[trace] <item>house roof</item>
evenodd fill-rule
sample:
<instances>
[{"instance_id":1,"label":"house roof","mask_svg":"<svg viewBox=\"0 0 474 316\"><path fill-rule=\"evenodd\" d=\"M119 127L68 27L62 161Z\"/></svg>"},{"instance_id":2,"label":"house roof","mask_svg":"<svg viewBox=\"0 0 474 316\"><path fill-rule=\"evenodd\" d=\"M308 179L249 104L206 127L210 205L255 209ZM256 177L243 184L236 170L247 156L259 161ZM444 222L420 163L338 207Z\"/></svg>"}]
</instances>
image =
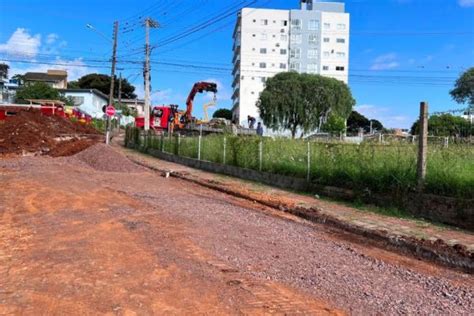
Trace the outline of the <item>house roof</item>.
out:
<instances>
[{"instance_id":1,"label":"house roof","mask_svg":"<svg viewBox=\"0 0 474 316\"><path fill-rule=\"evenodd\" d=\"M53 74L34 72L28 72L24 74L24 79L27 81L33 80L34 81L58 81L63 80L68 77L65 75Z\"/></svg>"},{"instance_id":2,"label":"house roof","mask_svg":"<svg viewBox=\"0 0 474 316\"><path fill-rule=\"evenodd\" d=\"M97 95L101 97L106 100L110 99L109 98L109 96L100 91L96 89L59 89L57 90L63 93L92 93Z\"/></svg>"}]
</instances>

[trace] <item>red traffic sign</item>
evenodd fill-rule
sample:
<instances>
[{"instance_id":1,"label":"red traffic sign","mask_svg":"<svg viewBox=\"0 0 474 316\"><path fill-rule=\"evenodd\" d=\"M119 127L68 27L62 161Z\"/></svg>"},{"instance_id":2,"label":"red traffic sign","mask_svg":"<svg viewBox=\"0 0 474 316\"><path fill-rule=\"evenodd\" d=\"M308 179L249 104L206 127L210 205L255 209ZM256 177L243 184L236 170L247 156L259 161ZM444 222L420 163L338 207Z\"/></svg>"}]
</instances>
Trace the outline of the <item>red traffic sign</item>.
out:
<instances>
[{"instance_id":1,"label":"red traffic sign","mask_svg":"<svg viewBox=\"0 0 474 316\"><path fill-rule=\"evenodd\" d=\"M106 110L106 114L109 116L114 116L114 115L116 111L114 107L110 105L108 106L107 106Z\"/></svg>"}]
</instances>

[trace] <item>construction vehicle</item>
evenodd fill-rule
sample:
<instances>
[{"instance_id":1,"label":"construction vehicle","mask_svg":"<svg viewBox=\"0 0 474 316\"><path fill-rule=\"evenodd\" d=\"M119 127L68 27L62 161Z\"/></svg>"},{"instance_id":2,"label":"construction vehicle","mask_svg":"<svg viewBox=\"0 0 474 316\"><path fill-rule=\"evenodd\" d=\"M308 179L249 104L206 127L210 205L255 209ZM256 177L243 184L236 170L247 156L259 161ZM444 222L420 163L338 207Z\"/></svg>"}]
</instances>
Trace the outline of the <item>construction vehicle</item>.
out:
<instances>
[{"instance_id":1,"label":"construction vehicle","mask_svg":"<svg viewBox=\"0 0 474 316\"><path fill-rule=\"evenodd\" d=\"M207 107L215 106L216 102L217 84L209 82L196 82L193 86L186 100L186 111L179 110L179 106L174 104L157 106L153 107L150 116L150 129L159 132L167 131L170 133L176 132L183 133L190 133L197 132L209 134L210 133L220 133L224 132L224 128L213 126L212 122L207 122L208 118L207 111ZM214 95L212 101L204 105L205 121L198 121L193 115L194 100L196 95L204 92L212 92ZM255 130L236 128L238 134L256 135ZM135 127L144 128L145 118L143 117L137 117L135 120Z\"/></svg>"}]
</instances>

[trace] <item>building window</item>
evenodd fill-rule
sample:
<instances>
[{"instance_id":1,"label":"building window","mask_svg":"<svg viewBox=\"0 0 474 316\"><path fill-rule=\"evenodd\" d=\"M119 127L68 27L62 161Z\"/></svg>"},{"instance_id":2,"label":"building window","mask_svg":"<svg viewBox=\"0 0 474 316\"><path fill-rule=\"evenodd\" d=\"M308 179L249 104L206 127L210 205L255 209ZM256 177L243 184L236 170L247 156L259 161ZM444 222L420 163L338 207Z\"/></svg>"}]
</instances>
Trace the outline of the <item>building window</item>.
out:
<instances>
[{"instance_id":1,"label":"building window","mask_svg":"<svg viewBox=\"0 0 474 316\"><path fill-rule=\"evenodd\" d=\"M256 49L254 48L252 48L252 51L256 51Z\"/></svg>"},{"instance_id":2,"label":"building window","mask_svg":"<svg viewBox=\"0 0 474 316\"><path fill-rule=\"evenodd\" d=\"M267 82L266 81L266 77L261 77L262 84L263 83Z\"/></svg>"},{"instance_id":3,"label":"building window","mask_svg":"<svg viewBox=\"0 0 474 316\"><path fill-rule=\"evenodd\" d=\"M271 36L274 38L276 38L276 35L274 34Z\"/></svg>"},{"instance_id":4,"label":"building window","mask_svg":"<svg viewBox=\"0 0 474 316\"><path fill-rule=\"evenodd\" d=\"M286 20L282 20L281 23L282 26L287 26L288 25L288 21Z\"/></svg>"},{"instance_id":5,"label":"building window","mask_svg":"<svg viewBox=\"0 0 474 316\"><path fill-rule=\"evenodd\" d=\"M262 19L261 21L261 25L264 26L264 25L268 25L268 20L266 19Z\"/></svg>"},{"instance_id":6,"label":"building window","mask_svg":"<svg viewBox=\"0 0 474 316\"><path fill-rule=\"evenodd\" d=\"M309 30L310 30L314 31L319 29L319 21L317 20L309 20L308 29Z\"/></svg>"},{"instance_id":7,"label":"building window","mask_svg":"<svg viewBox=\"0 0 474 316\"><path fill-rule=\"evenodd\" d=\"M293 19L295 20L291 20L291 28L294 30L301 30L301 20L299 19Z\"/></svg>"},{"instance_id":8,"label":"building window","mask_svg":"<svg viewBox=\"0 0 474 316\"><path fill-rule=\"evenodd\" d=\"M266 33L262 33L260 36L261 40L267 40L267 34Z\"/></svg>"},{"instance_id":9,"label":"building window","mask_svg":"<svg viewBox=\"0 0 474 316\"><path fill-rule=\"evenodd\" d=\"M330 38L326 37L324 39L323 37L323 41L326 43L329 43L330 42Z\"/></svg>"},{"instance_id":10,"label":"building window","mask_svg":"<svg viewBox=\"0 0 474 316\"><path fill-rule=\"evenodd\" d=\"M310 73L316 73L317 71L317 64L313 63L309 64L307 66L307 72Z\"/></svg>"},{"instance_id":11,"label":"building window","mask_svg":"<svg viewBox=\"0 0 474 316\"><path fill-rule=\"evenodd\" d=\"M345 39L343 38L337 38L336 41L338 43L345 43Z\"/></svg>"},{"instance_id":12,"label":"building window","mask_svg":"<svg viewBox=\"0 0 474 316\"><path fill-rule=\"evenodd\" d=\"M291 34L291 42L294 43L300 44L302 41L302 34Z\"/></svg>"},{"instance_id":13,"label":"building window","mask_svg":"<svg viewBox=\"0 0 474 316\"><path fill-rule=\"evenodd\" d=\"M295 58L299 59L301 55L301 51L300 48L294 48L290 50L290 58Z\"/></svg>"},{"instance_id":14,"label":"building window","mask_svg":"<svg viewBox=\"0 0 474 316\"><path fill-rule=\"evenodd\" d=\"M310 59L315 59L319 56L317 56L318 54L318 50L316 49L308 49L308 53L307 57Z\"/></svg>"},{"instance_id":15,"label":"building window","mask_svg":"<svg viewBox=\"0 0 474 316\"><path fill-rule=\"evenodd\" d=\"M286 69L287 65L284 63L280 63L280 69Z\"/></svg>"},{"instance_id":16,"label":"building window","mask_svg":"<svg viewBox=\"0 0 474 316\"><path fill-rule=\"evenodd\" d=\"M256 37L256 34L252 34L252 37Z\"/></svg>"},{"instance_id":17,"label":"building window","mask_svg":"<svg viewBox=\"0 0 474 316\"><path fill-rule=\"evenodd\" d=\"M329 66L323 66L323 70L326 71L330 70L329 69Z\"/></svg>"},{"instance_id":18,"label":"building window","mask_svg":"<svg viewBox=\"0 0 474 316\"><path fill-rule=\"evenodd\" d=\"M345 58L346 55L345 52L337 52L336 54L338 58Z\"/></svg>"},{"instance_id":19,"label":"building window","mask_svg":"<svg viewBox=\"0 0 474 316\"><path fill-rule=\"evenodd\" d=\"M280 54L282 55L286 55L287 54L287 50L285 49L280 49Z\"/></svg>"},{"instance_id":20,"label":"building window","mask_svg":"<svg viewBox=\"0 0 474 316\"><path fill-rule=\"evenodd\" d=\"M267 49L265 48L260 48L260 53L262 54L266 54L267 53Z\"/></svg>"},{"instance_id":21,"label":"building window","mask_svg":"<svg viewBox=\"0 0 474 316\"><path fill-rule=\"evenodd\" d=\"M260 69L261 68L266 68L266 63L262 62L259 64Z\"/></svg>"},{"instance_id":22,"label":"building window","mask_svg":"<svg viewBox=\"0 0 474 316\"><path fill-rule=\"evenodd\" d=\"M256 23L256 21L257 20L253 19L253 23Z\"/></svg>"},{"instance_id":23,"label":"building window","mask_svg":"<svg viewBox=\"0 0 474 316\"><path fill-rule=\"evenodd\" d=\"M280 40L282 41L286 41L285 42L288 40L288 36L285 34L281 34L280 36Z\"/></svg>"},{"instance_id":24,"label":"building window","mask_svg":"<svg viewBox=\"0 0 474 316\"><path fill-rule=\"evenodd\" d=\"M324 57L330 57L330 52L328 51L324 51L323 54Z\"/></svg>"},{"instance_id":25,"label":"building window","mask_svg":"<svg viewBox=\"0 0 474 316\"><path fill-rule=\"evenodd\" d=\"M340 30L345 30L346 29L346 25L344 24L337 24L337 29Z\"/></svg>"},{"instance_id":26,"label":"building window","mask_svg":"<svg viewBox=\"0 0 474 316\"><path fill-rule=\"evenodd\" d=\"M293 62L291 63L290 64L290 70L295 71L299 71L300 69L300 63Z\"/></svg>"},{"instance_id":27,"label":"building window","mask_svg":"<svg viewBox=\"0 0 474 316\"><path fill-rule=\"evenodd\" d=\"M311 45L316 45L317 43L318 38L317 34L309 34L308 43Z\"/></svg>"},{"instance_id":28,"label":"building window","mask_svg":"<svg viewBox=\"0 0 474 316\"><path fill-rule=\"evenodd\" d=\"M341 66L336 66L336 71L344 71L345 67Z\"/></svg>"},{"instance_id":29,"label":"building window","mask_svg":"<svg viewBox=\"0 0 474 316\"><path fill-rule=\"evenodd\" d=\"M330 23L324 23L324 29L330 29L331 25Z\"/></svg>"}]
</instances>

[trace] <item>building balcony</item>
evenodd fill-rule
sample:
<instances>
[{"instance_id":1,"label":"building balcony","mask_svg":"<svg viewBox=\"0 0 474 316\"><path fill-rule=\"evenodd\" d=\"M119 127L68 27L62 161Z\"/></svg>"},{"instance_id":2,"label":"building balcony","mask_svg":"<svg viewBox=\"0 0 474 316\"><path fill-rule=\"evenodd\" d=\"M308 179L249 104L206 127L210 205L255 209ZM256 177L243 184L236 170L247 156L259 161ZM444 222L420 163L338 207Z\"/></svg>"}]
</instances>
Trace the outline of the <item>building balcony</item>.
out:
<instances>
[{"instance_id":1,"label":"building balcony","mask_svg":"<svg viewBox=\"0 0 474 316\"><path fill-rule=\"evenodd\" d=\"M241 60L237 61L234 65L232 72L232 74L234 77L236 73L239 72L240 72L240 61Z\"/></svg>"},{"instance_id":2,"label":"building balcony","mask_svg":"<svg viewBox=\"0 0 474 316\"><path fill-rule=\"evenodd\" d=\"M235 88L231 98L234 102L235 103L239 97L240 95L240 87L236 88Z\"/></svg>"},{"instance_id":3,"label":"building balcony","mask_svg":"<svg viewBox=\"0 0 474 316\"><path fill-rule=\"evenodd\" d=\"M238 84L240 83L240 73L237 75L235 75L232 83L232 88L233 88Z\"/></svg>"},{"instance_id":4,"label":"building balcony","mask_svg":"<svg viewBox=\"0 0 474 316\"><path fill-rule=\"evenodd\" d=\"M236 61L240 61L241 56L240 55L240 50L241 52L240 47L238 50L234 52L232 63L234 64Z\"/></svg>"}]
</instances>

